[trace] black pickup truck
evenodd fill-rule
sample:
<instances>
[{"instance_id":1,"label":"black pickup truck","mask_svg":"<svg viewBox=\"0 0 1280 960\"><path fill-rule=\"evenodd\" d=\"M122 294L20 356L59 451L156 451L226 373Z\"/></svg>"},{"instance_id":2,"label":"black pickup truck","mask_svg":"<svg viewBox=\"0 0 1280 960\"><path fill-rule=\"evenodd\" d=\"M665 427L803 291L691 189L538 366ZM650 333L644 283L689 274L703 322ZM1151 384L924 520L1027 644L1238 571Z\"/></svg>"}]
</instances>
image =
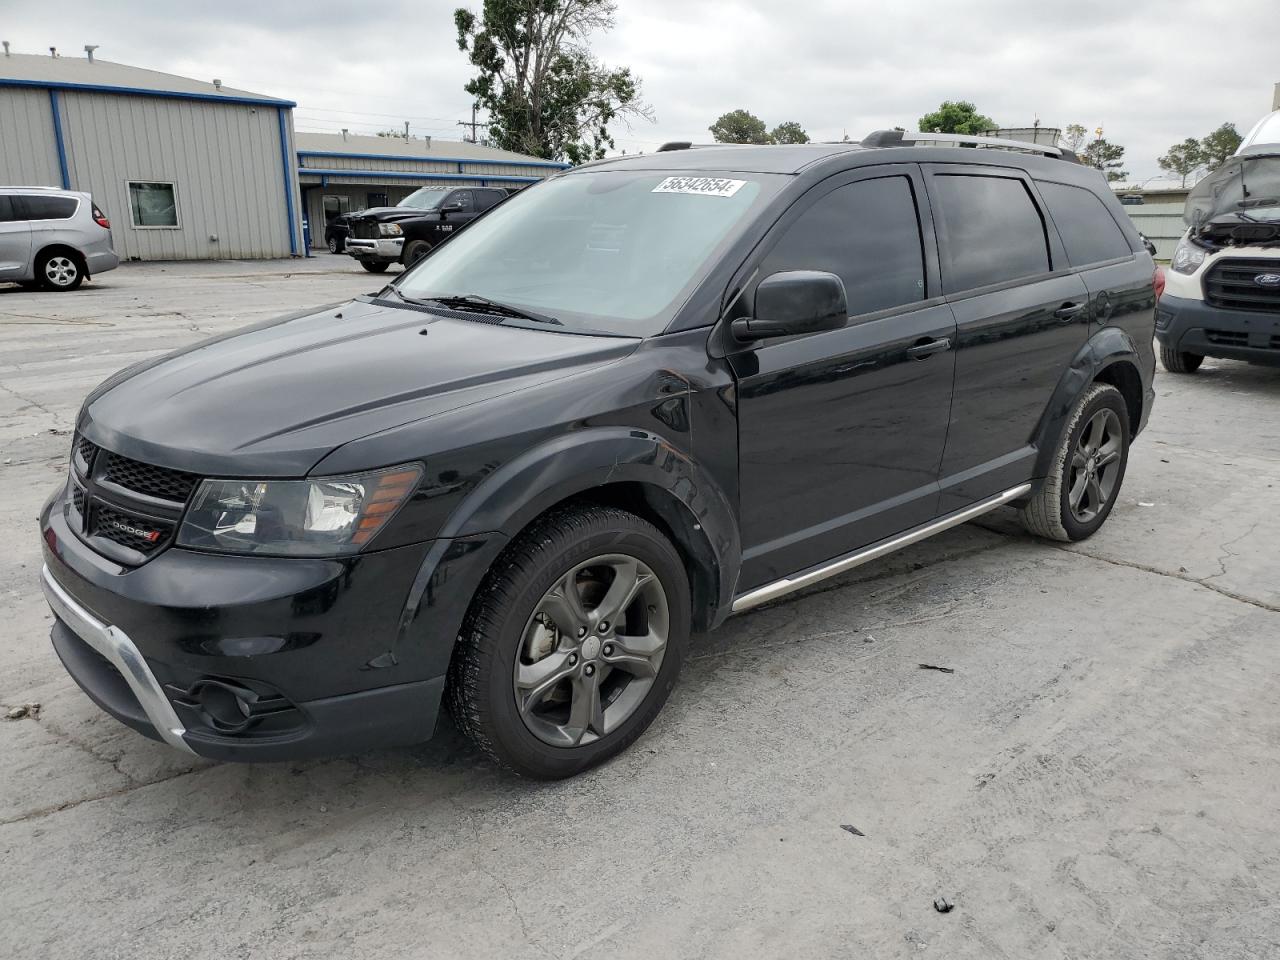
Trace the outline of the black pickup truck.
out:
<instances>
[{"instance_id":1,"label":"black pickup truck","mask_svg":"<svg viewBox=\"0 0 1280 960\"><path fill-rule=\"evenodd\" d=\"M498 187L478 187L452 188L444 186L423 186L393 207L376 207L350 216L346 252L359 261L366 270L377 273L385 271L391 263L398 262L408 266L425 256L433 247L479 215L507 198L512 191Z\"/></svg>"}]
</instances>

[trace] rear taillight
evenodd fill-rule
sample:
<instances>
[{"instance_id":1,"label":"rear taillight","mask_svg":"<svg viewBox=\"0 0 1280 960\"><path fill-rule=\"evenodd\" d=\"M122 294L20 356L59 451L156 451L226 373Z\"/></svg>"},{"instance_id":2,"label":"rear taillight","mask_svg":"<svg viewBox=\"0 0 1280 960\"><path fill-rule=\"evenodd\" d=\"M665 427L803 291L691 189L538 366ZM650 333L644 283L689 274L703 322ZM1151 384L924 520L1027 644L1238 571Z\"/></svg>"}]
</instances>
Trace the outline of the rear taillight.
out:
<instances>
[{"instance_id":1,"label":"rear taillight","mask_svg":"<svg viewBox=\"0 0 1280 960\"><path fill-rule=\"evenodd\" d=\"M1160 266L1156 266L1153 277L1153 285L1156 300L1159 300L1165 290L1166 282L1164 272Z\"/></svg>"},{"instance_id":2,"label":"rear taillight","mask_svg":"<svg viewBox=\"0 0 1280 960\"><path fill-rule=\"evenodd\" d=\"M105 215L95 203L92 208L92 215L95 222L104 229L110 229L110 223Z\"/></svg>"}]
</instances>

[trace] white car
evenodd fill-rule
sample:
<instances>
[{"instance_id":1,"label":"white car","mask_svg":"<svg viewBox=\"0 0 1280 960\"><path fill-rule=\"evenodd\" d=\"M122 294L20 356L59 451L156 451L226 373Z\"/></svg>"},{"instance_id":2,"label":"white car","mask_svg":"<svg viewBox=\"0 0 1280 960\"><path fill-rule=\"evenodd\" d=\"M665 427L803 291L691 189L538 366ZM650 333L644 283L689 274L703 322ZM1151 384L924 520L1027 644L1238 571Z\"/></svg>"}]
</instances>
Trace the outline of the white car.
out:
<instances>
[{"instance_id":1,"label":"white car","mask_svg":"<svg viewBox=\"0 0 1280 960\"><path fill-rule=\"evenodd\" d=\"M1173 373L1193 373L1206 355L1280 366L1280 110L1256 123L1235 155L1192 189L1183 215L1189 227L1174 251L1157 314L1156 333L1162 365Z\"/></svg>"}]
</instances>

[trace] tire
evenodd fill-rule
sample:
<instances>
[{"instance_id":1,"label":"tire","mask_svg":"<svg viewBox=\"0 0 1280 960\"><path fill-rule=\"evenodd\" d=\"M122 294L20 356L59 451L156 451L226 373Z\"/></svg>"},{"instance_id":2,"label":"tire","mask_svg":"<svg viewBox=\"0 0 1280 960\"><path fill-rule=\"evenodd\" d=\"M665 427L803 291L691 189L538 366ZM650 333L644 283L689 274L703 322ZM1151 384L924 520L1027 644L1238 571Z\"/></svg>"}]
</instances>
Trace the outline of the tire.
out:
<instances>
[{"instance_id":1,"label":"tire","mask_svg":"<svg viewBox=\"0 0 1280 960\"><path fill-rule=\"evenodd\" d=\"M327 248L331 254L337 254L342 251L342 247L337 237L333 236L330 236L327 241Z\"/></svg>"},{"instance_id":2,"label":"tire","mask_svg":"<svg viewBox=\"0 0 1280 960\"><path fill-rule=\"evenodd\" d=\"M46 290L61 292L71 291L79 288L83 282L85 271L82 263L76 255L56 251L41 255L35 266L36 277L41 287Z\"/></svg>"},{"instance_id":3,"label":"tire","mask_svg":"<svg viewBox=\"0 0 1280 960\"><path fill-rule=\"evenodd\" d=\"M460 633L448 676L448 703L457 726L488 756L519 775L546 780L570 777L612 758L636 740L658 714L676 681L690 633L691 603L688 579L679 553L655 526L632 514L612 507L584 504L555 510L532 524L497 560L474 597ZM621 573L597 584L590 577L614 568L595 565L595 561L628 561L635 565L637 595L624 602L618 624L580 619L595 625L560 630L559 625L576 611L589 618L611 608L609 587L622 584L619 596L630 594ZM580 702L600 704L598 711L582 711L600 722L574 724ZM561 596L569 583L580 601L575 607L549 602ZM548 644L540 659L531 658L531 640L545 638ZM597 699L578 701L580 692L589 688L593 677ZM643 674L622 664L627 659L644 667ZM567 613L552 620L543 611L547 608ZM654 645L666 626L665 645L659 650ZM598 605L592 610L588 594L594 589Z\"/></svg>"},{"instance_id":4,"label":"tire","mask_svg":"<svg viewBox=\"0 0 1280 960\"><path fill-rule=\"evenodd\" d=\"M389 268L390 264L384 261L362 260L359 261L365 270L372 273L383 273Z\"/></svg>"},{"instance_id":5,"label":"tire","mask_svg":"<svg viewBox=\"0 0 1280 960\"><path fill-rule=\"evenodd\" d=\"M1021 520L1029 533L1047 539L1065 542L1083 541L1097 531L1109 516L1120 491L1126 469L1131 432L1127 405L1120 391L1108 384L1095 383L1084 392L1073 409L1054 456L1049 473L1029 502L1020 511ZM1113 453L1115 458L1089 471L1088 461L1102 462ZM1081 494L1078 506L1073 504L1074 495Z\"/></svg>"},{"instance_id":6,"label":"tire","mask_svg":"<svg viewBox=\"0 0 1280 960\"><path fill-rule=\"evenodd\" d=\"M1188 374L1196 372L1204 359L1203 355L1187 352L1179 352L1160 343L1159 348L1160 360L1165 369L1171 373Z\"/></svg>"},{"instance_id":7,"label":"tire","mask_svg":"<svg viewBox=\"0 0 1280 960\"><path fill-rule=\"evenodd\" d=\"M428 254L432 248L431 244L422 240L416 240L411 242L407 245L402 253L402 262L406 267L410 267Z\"/></svg>"}]
</instances>

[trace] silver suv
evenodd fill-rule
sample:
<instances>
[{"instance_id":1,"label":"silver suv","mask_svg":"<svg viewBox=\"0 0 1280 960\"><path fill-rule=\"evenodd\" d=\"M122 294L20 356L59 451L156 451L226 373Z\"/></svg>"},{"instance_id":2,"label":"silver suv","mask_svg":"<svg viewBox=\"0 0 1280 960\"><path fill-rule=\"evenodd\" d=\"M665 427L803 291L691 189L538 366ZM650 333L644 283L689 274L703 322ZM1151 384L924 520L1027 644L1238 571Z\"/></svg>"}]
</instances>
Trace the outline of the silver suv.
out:
<instances>
[{"instance_id":1,"label":"silver suv","mask_svg":"<svg viewBox=\"0 0 1280 960\"><path fill-rule=\"evenodd\" d=\"M120 260L113 249L109 221L88 193L44 187L0 187L0 282L8 281L60 291L77 289L86 277L116 268Z\"/></svg>"}]
</instances>

